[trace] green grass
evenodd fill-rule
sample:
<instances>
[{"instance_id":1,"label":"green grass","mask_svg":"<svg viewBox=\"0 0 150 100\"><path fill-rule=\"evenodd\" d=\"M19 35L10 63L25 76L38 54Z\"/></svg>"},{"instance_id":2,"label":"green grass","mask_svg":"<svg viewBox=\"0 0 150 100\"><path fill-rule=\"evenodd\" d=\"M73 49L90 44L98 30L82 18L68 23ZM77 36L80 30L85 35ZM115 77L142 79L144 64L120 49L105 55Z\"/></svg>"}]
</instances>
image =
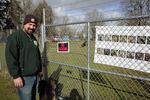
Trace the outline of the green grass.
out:
<instances>
[{"instance_id":1,"label":"green grass","mask_svg":"<svg viewBox=\"0 0 150 100\"><path fill-rule=\"evenodd\" d=\"M13 84L12 80L8 74L6 66L5 58L4 54L5 56L5 45L6 44L2 43L0 45L0 61L2 69L0 71L0 100L19 100L17 95L16 90Z\"/></svg>"},{"instance_id":2,"label":"green grass","mask_svg":"<svg viewBox=\"0 0 150 100\"><path fill-rule=\"evenodd\" d=\"M134 80L136 79L127 78L113 75L101 73L97 73L93 72L94 73L89 73L91 74L90 87L90 96L91 100L100 100L98 99L107 100L125 100L123 99L130 100L146 100L150 99L150 82L148 81ZM70 97L73 95L84 97L84 94L87 98L87 81L86 76L87 78L87 72L83 72L81 69L75 68L69 66L65 66L52 63L49 63L48 68L48 75L50 76L55 73L57 79L59 84L58 87L60 95L66 97ZM88 49L87 46L83 47L80 45L84 42L82 41L71 41L70 44L70 52L65 54L61 53L57 53L57 43L55 42L49 42L47 46L48 47L47 51L48 55L48 60L51 61L61 62L61 63L73 65L87 68L88 65L87 60L87 53ZM150 77L150 74L132 70L124 68L117 67L93 63L94 55L94 42L91 42L90 53L91 56L90 61L90 67L96 69L106 71L111 71L116 72L143 77ZM0 99L1 100L17 100L17 97L15 89L13 87L12 81L9 80L11 79L3 78L4 74L0 74L3 76L1 77L0 75L0 95L2 99ZM3 64L2 65L6 67L4 55L4 51L5 45L1 43L0 48L0 57L1 61ZM60 67L61 71L59 72ZM7 95L8 97L4 96Z\"/></svg>"},{"instance_id":3,"label":"green grass","mask_svg":"<svg viewBox=\"0 0 150 100\"><path fill-rule=\"evenodd\" d=\"M5 44L4 43L0 43L0 63L2 68L6 68L5 55Z\"/></svg>"},{"instance_id":4,"label":"green grass","mask_svg":"<svg viewBox=\"0 0 150 100\"><path fill-rule=\"evenodd\" d=\"M101 73L97 74L95 73L91 73L90 88L90 96L91 100L97 100L101 98L101 99L106 100L110 99L113 100L127 99L128 100L137 100L135 99L145 100L150 99L150 90L149 85L150 87L150 82L148 81L134 80L136 79L127 78L113 75ZM87 59L87 53L88 49L87 46L81 48L81 43L82 45L83 41L71 41L70 44L70 52L68 53L57 53L57 43L55 42L49 42L47 46L48 57L49 61L61 62L61 63L73 65L87 68L88 64ZM84 73L80 70L79 69L61 65L62 70L59 74L57 73L59 77L59 83L60 83L62 87L60 95L65 97L69 97L70 94L72 90L76 89L83 98L83 94L87 96L87 82L85 76L83 79L83 75L87 74L85 73ZM129 69L112 66L105 65L101 64L97 64L93 63L94 57L94 52L95 46L94 42L91 42L90 53L91 58L90 59L90 68L93 68L99 70L116 72L125 74L138 76L143 77L150 77L150 75L147 73L142 72ZM57 64L50 63L48 67L49 76L61 66Z\"/></svg>"},{"instance_id":5,"label":"green grass","mask_svg":"<svg viewBox=\"0 0 150 100\"><path fill-rule=\"evenodd\" d=\"M8 78L8 74L1 71L0 72L0 100L19 100L17 95L16 90L11 79L10 78L9 76Z\"/></svg>"}]
</instances>

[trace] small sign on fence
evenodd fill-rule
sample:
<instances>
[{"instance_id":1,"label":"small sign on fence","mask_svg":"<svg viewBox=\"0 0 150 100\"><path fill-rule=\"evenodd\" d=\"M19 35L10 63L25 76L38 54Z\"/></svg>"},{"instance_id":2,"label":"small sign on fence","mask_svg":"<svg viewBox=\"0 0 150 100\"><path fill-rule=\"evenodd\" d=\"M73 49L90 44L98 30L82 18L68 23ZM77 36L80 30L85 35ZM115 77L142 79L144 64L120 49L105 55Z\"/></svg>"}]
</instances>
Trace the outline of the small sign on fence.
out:
<instances>
[{"instance_id":1,"label":"small sign on fence","mask_svg":"<svg viewBox=\"0 0 150 100\"><path fill-rule=\"evenodd\" d=\"M60 53L68 53L69 51L69 42L68 41L66 42L57 42L57 52Z\"/></svg>"}]
</instances>

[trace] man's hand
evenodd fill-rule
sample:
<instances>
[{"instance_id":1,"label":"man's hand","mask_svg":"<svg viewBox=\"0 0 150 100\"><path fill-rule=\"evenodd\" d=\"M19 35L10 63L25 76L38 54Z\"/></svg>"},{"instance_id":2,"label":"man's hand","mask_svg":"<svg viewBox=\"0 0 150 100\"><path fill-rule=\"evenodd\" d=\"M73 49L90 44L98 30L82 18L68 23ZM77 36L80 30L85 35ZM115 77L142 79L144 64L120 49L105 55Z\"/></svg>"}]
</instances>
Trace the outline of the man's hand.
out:
<instances>
[{"instance_id":1,"label":"man's hand","mask_svg":"<svg viewBox=\"0 0 150 100\"><path fill-rule=\"evenodd\" d=\"M14 84L16 88L20 88L23 87L24 83L23 85L23 79L20 77L17 78L13 80L14 82Z\"/></svg>"}]
</instances>

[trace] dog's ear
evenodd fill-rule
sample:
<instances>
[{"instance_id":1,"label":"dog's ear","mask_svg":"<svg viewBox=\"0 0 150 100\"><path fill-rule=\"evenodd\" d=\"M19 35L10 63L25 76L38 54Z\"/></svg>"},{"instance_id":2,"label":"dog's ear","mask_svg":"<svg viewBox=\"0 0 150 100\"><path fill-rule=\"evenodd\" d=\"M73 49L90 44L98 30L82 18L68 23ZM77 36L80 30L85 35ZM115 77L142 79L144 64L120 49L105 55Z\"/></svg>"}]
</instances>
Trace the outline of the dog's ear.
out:
<instances>
[{"instance_id":1,"label":"dog's ear","mask_svg":"<svg viewBox=\"0 0 150 100\"><path fill-rule=\"evenodd\" d=\"M51 80L50 83L51 86L54 91L55 91L56 87L56 81L55 80Z\"/></svg>"}]
</instances>

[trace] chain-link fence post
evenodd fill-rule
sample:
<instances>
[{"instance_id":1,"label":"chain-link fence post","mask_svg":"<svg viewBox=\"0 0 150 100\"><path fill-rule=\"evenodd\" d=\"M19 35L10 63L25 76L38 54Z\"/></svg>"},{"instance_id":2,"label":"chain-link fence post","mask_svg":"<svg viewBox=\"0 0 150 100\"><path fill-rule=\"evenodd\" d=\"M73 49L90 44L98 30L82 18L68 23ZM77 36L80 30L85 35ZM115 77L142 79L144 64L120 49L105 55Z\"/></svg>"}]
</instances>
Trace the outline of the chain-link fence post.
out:
<instances>
[{"instance_id":1,"label":"chain-link fence post","mask_svg":"<svg viewBox=\"0 0 150 100\"><path fill-rule=\"evenodd\" d=\"M87 93L88 97L87 100L90 100L90 91L89 93L90 89L90 22L87 23L88 37L88 95Z\"/></svg>"},{"instance_id":2,"label":"chain-link fence post","mask_svg":"<svg viewBox=\"0 0 150 100\"><path fill-rule=\"evenodd\" d=\"M45 8L43 8L43 18L42 31L42 66L43 64L42 68L43 66L42 70L43 68L44 79L48 79L47 70L48 61L47 54L47 48L46 43L46 39L45 35L46 37L45 33L46 35L45 30Z\"/></svg>"}]
</instances>

